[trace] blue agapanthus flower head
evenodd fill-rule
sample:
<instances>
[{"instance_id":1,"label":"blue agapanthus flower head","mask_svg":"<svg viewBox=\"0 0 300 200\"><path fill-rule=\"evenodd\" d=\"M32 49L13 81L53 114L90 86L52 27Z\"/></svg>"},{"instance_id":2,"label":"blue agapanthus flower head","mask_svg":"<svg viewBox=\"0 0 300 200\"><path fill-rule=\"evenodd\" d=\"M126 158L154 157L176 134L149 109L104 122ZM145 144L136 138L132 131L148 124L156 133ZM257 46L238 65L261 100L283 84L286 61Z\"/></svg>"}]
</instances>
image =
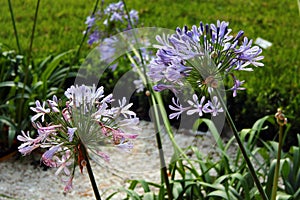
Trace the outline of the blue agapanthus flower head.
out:
<instances>
[{"instance_id":1,"label":"blue agapanthus flower head","mask_svg":"<svg viewBox=\"0 0 300 200\"><path fill-rule=\"evenodd\" d=\"M245 81L237 80L236 71L253 71L253 66L258 67L263 66L261 60L265 57L261 56L262 50L261 48L252 44L253 40L243 37L244 31L240 30L236 35L233 35L228 22L218 20L216 24L204 24L200 21L199 26L193 25L190 30L186 25L182 28L177 28L174 34L157 36L156 39L159 44L153 46L158 48L155 58L151 62L149 66L148 77L158 84L153 87L154 91L160 91L168 89L174 92L176 88L180 90L186 81L191 81L193 78L193 83L197 83L196 87L206 89L209 94L213 95L214 90L219 90L222 81L228 76L231 80L232 85L227 85L227 89L233 93L233 97L237 97L237 92L245 89L242 85ZM197 113L201 116L205 113L209 113L214 117L220 112L224 112L218 100L217 96L211 96L211 100L204 102L204 95L199 102L197 95L193 95L193 100L188 100L189 106L187 107L182 106L179 102L174 99L172 100L174 105L170 105L169 108L174 111L169 117L172 118L178 118L184 111L189 115Z\"/></svg>"},{"instance_id":2,"label":"blue agapanthus flower head","mask_svg":"<svg viewBox=\"0 0 300 200\"><path fill-rule=\"evenodd\" d=\"M264 64L260 62L264 57L260 55L263 51L260 47L252 45L252 40L246 37L242 38L244 33L241 29L234 37L231 33L233 31L228 27L229 23L224 21L217 21L216 24L204 24L200 22L199 26L194 25L190 30L185 26L182 28L177 28L175 33L171 35L163 35L156 38L159 44L154 46L159 49L156 54L156 58L150 64L148 75L153 81L157 82L161 81L181 85L183 79L190 75L190 72L194 69L201 73L203 80L199 80L200 86L205 85L209 88L211 88L211 77L215 77L218 74L233 77L234 86L233 87L233 95L236 96L236 90L243 82L236 79L236 76L231 76L237 71L253 71L252 66L258 67ZM211 60L216 67L214 68L209 65L207 58Z\"/></svg>"}]
</instances>

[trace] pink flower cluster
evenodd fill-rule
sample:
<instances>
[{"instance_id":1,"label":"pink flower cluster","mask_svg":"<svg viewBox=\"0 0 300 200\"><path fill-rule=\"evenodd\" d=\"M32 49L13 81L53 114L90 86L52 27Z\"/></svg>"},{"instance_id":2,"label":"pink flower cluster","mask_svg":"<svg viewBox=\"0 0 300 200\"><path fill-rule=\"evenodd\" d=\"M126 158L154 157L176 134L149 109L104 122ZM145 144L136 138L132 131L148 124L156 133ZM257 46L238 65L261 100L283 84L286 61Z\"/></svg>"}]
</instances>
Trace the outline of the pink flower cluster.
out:
<instances>
[{"instance_id":1,"label":"pink flower cluster","mask_svg":"<svg viewBox=\"0 0 300 200\"><path fill-rule=\"evenodd\" d=\"M105 96L103 86L96 89L95 85L90 88L84 85L78 86L76 85L69 88L65 91L65 95L68 99L64 105L54 96L52 100L47 100L43 102L36 101L36 107L30 107L36 114L31 118L33 126L37 131L37 134L22 131L22 134L16 138L23 143L19 147L19 152L26 156L36 149L41 148L46 149L41 158L41 162L50 167L57 168L56 175L62 173L69 178L63 181L67 183L65 190L67 193L72 187L72 182L75 170L75 166L79 165L81 172L84 165L82 162L84 159L81 154L82 146L90 151L94 152L108 162L110 156L101 150L101 146L108 145L115 147L121 150L129 151L134 147L130 139L135 139L138 135L130 132L135 132L139 130L137 126L139 120L134 112L129 110L132 104L127 104L125 97L118 101L119 105L115 107L111 104L114 102L112 94ZM71 173L70 168L73 168Z\"/></svg>"}]
</instances>

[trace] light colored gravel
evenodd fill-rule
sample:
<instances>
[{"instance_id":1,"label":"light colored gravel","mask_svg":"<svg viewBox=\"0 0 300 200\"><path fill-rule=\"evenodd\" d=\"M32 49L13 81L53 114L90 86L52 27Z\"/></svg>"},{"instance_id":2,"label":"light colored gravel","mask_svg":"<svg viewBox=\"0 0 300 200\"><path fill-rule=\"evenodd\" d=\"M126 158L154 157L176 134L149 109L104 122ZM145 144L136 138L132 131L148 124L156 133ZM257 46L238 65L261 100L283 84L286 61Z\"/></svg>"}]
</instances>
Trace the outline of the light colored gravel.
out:
<instances>
[{"instance_id":1,"label":"light colored gravel","mask_svg":"<svg viewBox=\"0 0 300 200\"><path fill-rule=\"evenodd\" d=\"M61 181L61 177L54 176L55 169L48 169L45 171L40 167L33 166L29 157L25 157L22 159L17 159L12 158L4 162L0 162L0 199L7 199L2 195L24 200L49 200L86 199L94 199L93 191L85 168L82 175L77 168L73 184L73 190L69 193L63 194L64 183ZM133 179L145 179L143 180L160 183L160 167L158 151L156 145L155 133L153 124L150 122L141 121L140 126L142 130L139 134L138 140L134 141L135 146L131 153L123 153L111 149L107 149L112 159L108 164L100 160L95 156L91 155L93 159L91 163L94 174L103 199L113 192L117 191L117 187L130 185L128 180ZM209 153L216 154L215 141L208 135L201 137L196 137L188 131L184 130L179 131L175 130L175 139L180 147L186 147L192 144L196 145L204 155ZM162 134L164 154L168 164L173 153L172 145L166 134ZM121 194L114 199L121 199Z\"/></svg>"}]
</instances>

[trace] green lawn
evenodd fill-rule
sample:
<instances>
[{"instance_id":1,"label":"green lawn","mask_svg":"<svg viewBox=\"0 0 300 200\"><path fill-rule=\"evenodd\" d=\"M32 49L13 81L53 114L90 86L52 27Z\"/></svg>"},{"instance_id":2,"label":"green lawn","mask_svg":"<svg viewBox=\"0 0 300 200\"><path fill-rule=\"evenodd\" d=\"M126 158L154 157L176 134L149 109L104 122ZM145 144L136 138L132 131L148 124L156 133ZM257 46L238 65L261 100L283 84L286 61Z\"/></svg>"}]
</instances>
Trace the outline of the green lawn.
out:
<instances>
[{"instance_id":1,"label":"green lawn","mask_svg":"<svg viewBox=\"0 0 300 200\"><path fill-rule=\"evenodd\" d=\"M83 1L63 0L56 1L46 0L42 0L40 3L40 7L38 15L35 38L33 46L33 53L35 57L44 57L51 53L59 53L76 47L80 42L83 34L82 33L85 29L85 25L84 23L86 18L92 11L94 0L88 0ZM19 0L17 1L12 1L20 43L23 51L28 50L30 37L32 30L33 22L37 0ZM0 37L0 42L7 44L13 48L17 49L14 33L9 10L8 1L0 1L0 10L1 14L0 19L1 26Z\"/></svg>"}]
</instances>

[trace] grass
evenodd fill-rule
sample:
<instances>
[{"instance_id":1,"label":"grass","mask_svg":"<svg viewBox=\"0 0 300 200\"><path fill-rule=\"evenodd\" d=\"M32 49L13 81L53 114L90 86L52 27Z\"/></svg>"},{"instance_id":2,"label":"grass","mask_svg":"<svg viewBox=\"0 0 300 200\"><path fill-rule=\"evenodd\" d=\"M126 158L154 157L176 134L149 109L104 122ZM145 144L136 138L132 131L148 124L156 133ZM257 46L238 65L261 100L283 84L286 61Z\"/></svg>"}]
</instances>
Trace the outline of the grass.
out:
<instances>
[{"instance_id":1,"label":"grass","mask_svg":"<svg viewBox=\"0 0 300 200\"><path fill-rule=\"evenodd\" d=\"M47 0L42 2L41 0L33 48L33 57L45 57L50 54L53 53L57 54L70 49L76 48L79 44L83 35L82 33L85 29L85 24L84 24L86 17L92 12L94 0L76 1L69 0L63 1L53 1ZM21 47L23 51L27 51L29 47L30 34L31 34L35 9L37 1L33 0L28 0L24 1L12 1L19 37ZM0 24L1 28L0 35L0 42L8 45L13 49L17 49L15 38L7 1L0 1L0 10L1 14L0 19Z\"/></svg>"},{"instance_id":2,"label":"grass","mask_svg":"<svg viewBox=\"0 0 300 200\"><path fill-rule=\"evenodd\" d=\"M292 103L297 104L299 99L296 101L294 97L300 92L300 86L299 82L300 76L299 60L298 55L300 51L299 47L300 41L300 25L298 5L296 0L285 1L277 0L272 1L250 0L243 1L239 0L219 1L221 0L191 0L183 2L180 0L131 0L126 2L129 9L136 9L140 14L140 27L154 26L174 29L178 26L186 25L190 27L194 24L198 24L201 20L205 23L215 23L217 19L229 21L234 34L241 29L245 31L245 35L253 39L260 37L273 43L272 47L263 51L265 67L257 69L251 73L241 74L241 77L246 80L247 94L251 97L249 101L260 101L262 108L269 103L266 109L261 111L261 116L256 116L257 118L262 116L269 113L276 112L277 106L287 107ZM53 53L57 54L77 47L82 37L82 33L85 29L85 18L91 13L94 4L94 0L77 1L69 0L59 1L43 0L41 2L36 30L36 35L33 47L33 58L41 58ZM36 1L32 0L12 1L22 49L25 51L29 48L29 39L32 27ZM0 43L8 44L13 49L17 49L10 16L7 1L0 1L0 25L1 29L0 34ZM269 102L270 95L275 95L277 99L275 104ZM86 44L81 55L86 56L89 50ZM111 1L105 1L106 4Z\"/></svg>"}]
</instances>

